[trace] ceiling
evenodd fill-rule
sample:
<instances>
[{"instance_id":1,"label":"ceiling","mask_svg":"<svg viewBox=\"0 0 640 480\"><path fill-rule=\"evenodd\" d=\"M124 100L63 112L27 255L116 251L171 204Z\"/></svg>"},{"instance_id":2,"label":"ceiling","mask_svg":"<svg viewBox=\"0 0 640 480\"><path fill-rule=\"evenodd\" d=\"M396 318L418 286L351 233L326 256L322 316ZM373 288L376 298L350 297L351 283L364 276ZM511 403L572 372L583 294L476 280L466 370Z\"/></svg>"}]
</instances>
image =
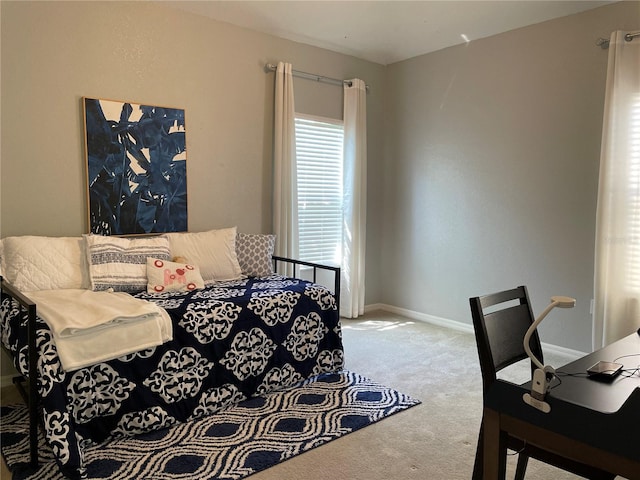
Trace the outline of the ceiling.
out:
<instances>
[{"instance_id":1,"label":"ceiling","mask_svg":"<svg viewBox=\"0 0 640 480\"><path fill-rule=\"evenodd\" d=\"M454 0L442 1L315 1L242 1L187 0L162 2L166 5L264 33L346 54L385 65L466 42L605 5L611 1L549 1L545 0L511 1L458 1Z\"/></svg>"}]
</instances>

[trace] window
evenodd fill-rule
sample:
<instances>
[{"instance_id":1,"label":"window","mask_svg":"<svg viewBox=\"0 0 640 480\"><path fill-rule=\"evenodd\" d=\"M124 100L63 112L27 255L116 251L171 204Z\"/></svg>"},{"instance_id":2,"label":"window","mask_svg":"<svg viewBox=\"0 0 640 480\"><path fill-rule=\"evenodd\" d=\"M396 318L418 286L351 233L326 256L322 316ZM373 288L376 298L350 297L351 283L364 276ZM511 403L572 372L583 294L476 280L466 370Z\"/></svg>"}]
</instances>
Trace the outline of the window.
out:
<instances>
[{"instance_id":1,"label":"window","mask_svg":"<svg viewBox=\"0 0 640 480\"><path fill-rule=\"evenodd\" d=\"M312 262L341 264L343 208L343 125L341 121L312 116L296 114L295 124L298 197L299 235L299 252L301 260Z\"/></svg>"}]
</instances>

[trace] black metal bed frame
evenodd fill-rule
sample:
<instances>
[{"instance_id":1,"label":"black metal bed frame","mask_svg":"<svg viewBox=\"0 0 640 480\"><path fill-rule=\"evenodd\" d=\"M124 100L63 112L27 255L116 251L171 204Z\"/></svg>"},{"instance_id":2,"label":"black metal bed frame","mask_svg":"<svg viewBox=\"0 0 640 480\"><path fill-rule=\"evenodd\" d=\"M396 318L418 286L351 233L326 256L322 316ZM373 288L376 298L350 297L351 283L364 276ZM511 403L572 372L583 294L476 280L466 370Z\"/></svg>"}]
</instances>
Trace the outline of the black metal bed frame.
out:
<instances>
[{"instance_id":1,"label":"black metal bed frame","mask_svg":"<svg viewBox=\"0 0 640 480\"><path fill-rule=\"evenodd\" d=\"M29 416L29 436L30 466L34 468L38 467L38 457L37 438L39 418L38 411L39 403L37 383L37 371L38 353L36 347L36 304L0 276L0 290L8 295L17 303L20 310L26 313L27 319L28 349L28 379L21 375L13 377L13 382L27 405ZM338 316L340 311L340 299L341 269L338 267L303 261L277 256L272 256L274 271L278 270L280 263L293 264L293 277L296 277L299 271L298 267L310 267L313 272L312 282L317 282L317 270L326 270L334 273L334 291ZM12 354L2 343L2 348L13 358Z\"/></svg>"},{"instance_id":2,"label":"black metal bed frame","mask_svg":"<svg viewBox=\"0 0 640 480\"><path fill-rule=\"evenodd\" d=\"M273 255L272 258L274 266L274 271L278 272L278 267L280 262L291 264L293 265L293 277L295 278L298 272L298 268L303 266L311 268L313 273L312 280L315 284L317 281L317 271L320 270L332 271L334 274L334 293L336 300L336 307L339 315L340 311L340 302L341 280L341 271L340 267L321 264L317 263L298 260Z\"/></svg>"}]
</instances>

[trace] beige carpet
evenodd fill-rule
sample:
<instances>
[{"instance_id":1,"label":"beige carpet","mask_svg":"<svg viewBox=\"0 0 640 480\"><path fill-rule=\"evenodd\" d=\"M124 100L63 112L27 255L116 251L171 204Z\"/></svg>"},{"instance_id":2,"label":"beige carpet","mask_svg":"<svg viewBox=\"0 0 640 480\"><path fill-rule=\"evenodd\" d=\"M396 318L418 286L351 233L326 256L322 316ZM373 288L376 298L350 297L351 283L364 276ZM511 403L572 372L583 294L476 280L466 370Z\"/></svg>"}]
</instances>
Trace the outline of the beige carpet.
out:
<instances>
[{"instance_id":1,"label":"beige carpet","mask_svg":"<svg viewBox=\"0 0 640 480\"><path fill-rule=\"evenodd\" d=\"M357 320L343 320L343 335L347 368L421 400L422 404L273 467L249 477L253 480L325 480L329 479L380 480L470 479L475 452L477 435L481 414L481 379L473 335L427 324L384 312L372 312ZM526 479L566 480L579 478L531 459ZM527 365L518 365L507 374L510 380L527 381L529 373ZM2 391L2 403L15 402L15 391L10 387ZM567 360L547 355L546 361L555 366L561 366ZM510 456L508 478L513 476L515 458ZM0 478L9 480L10 476L3 462Z\"/></svg>"}]
</instances>

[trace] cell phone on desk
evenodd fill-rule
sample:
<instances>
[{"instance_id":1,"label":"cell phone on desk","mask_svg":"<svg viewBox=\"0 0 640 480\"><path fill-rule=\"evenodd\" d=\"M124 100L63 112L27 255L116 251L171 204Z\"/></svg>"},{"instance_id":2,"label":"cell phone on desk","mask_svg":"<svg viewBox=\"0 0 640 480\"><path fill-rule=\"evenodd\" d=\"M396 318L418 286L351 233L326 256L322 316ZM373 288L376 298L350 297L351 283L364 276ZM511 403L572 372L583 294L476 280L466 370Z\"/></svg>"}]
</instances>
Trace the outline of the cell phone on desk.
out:
<instances>
[{"instance_id":1,"label":"cell phone on desk","mask_svg":"<svg viewBox=\"0 0 640 480\"><path fill-rule=\"evenodd\" d=\"M618 375L622 371L623 365L618 363L602 361L601 360L587 369L587 372L590 377L601 379L611 379Z\"/></svg>"}]
</instances>

